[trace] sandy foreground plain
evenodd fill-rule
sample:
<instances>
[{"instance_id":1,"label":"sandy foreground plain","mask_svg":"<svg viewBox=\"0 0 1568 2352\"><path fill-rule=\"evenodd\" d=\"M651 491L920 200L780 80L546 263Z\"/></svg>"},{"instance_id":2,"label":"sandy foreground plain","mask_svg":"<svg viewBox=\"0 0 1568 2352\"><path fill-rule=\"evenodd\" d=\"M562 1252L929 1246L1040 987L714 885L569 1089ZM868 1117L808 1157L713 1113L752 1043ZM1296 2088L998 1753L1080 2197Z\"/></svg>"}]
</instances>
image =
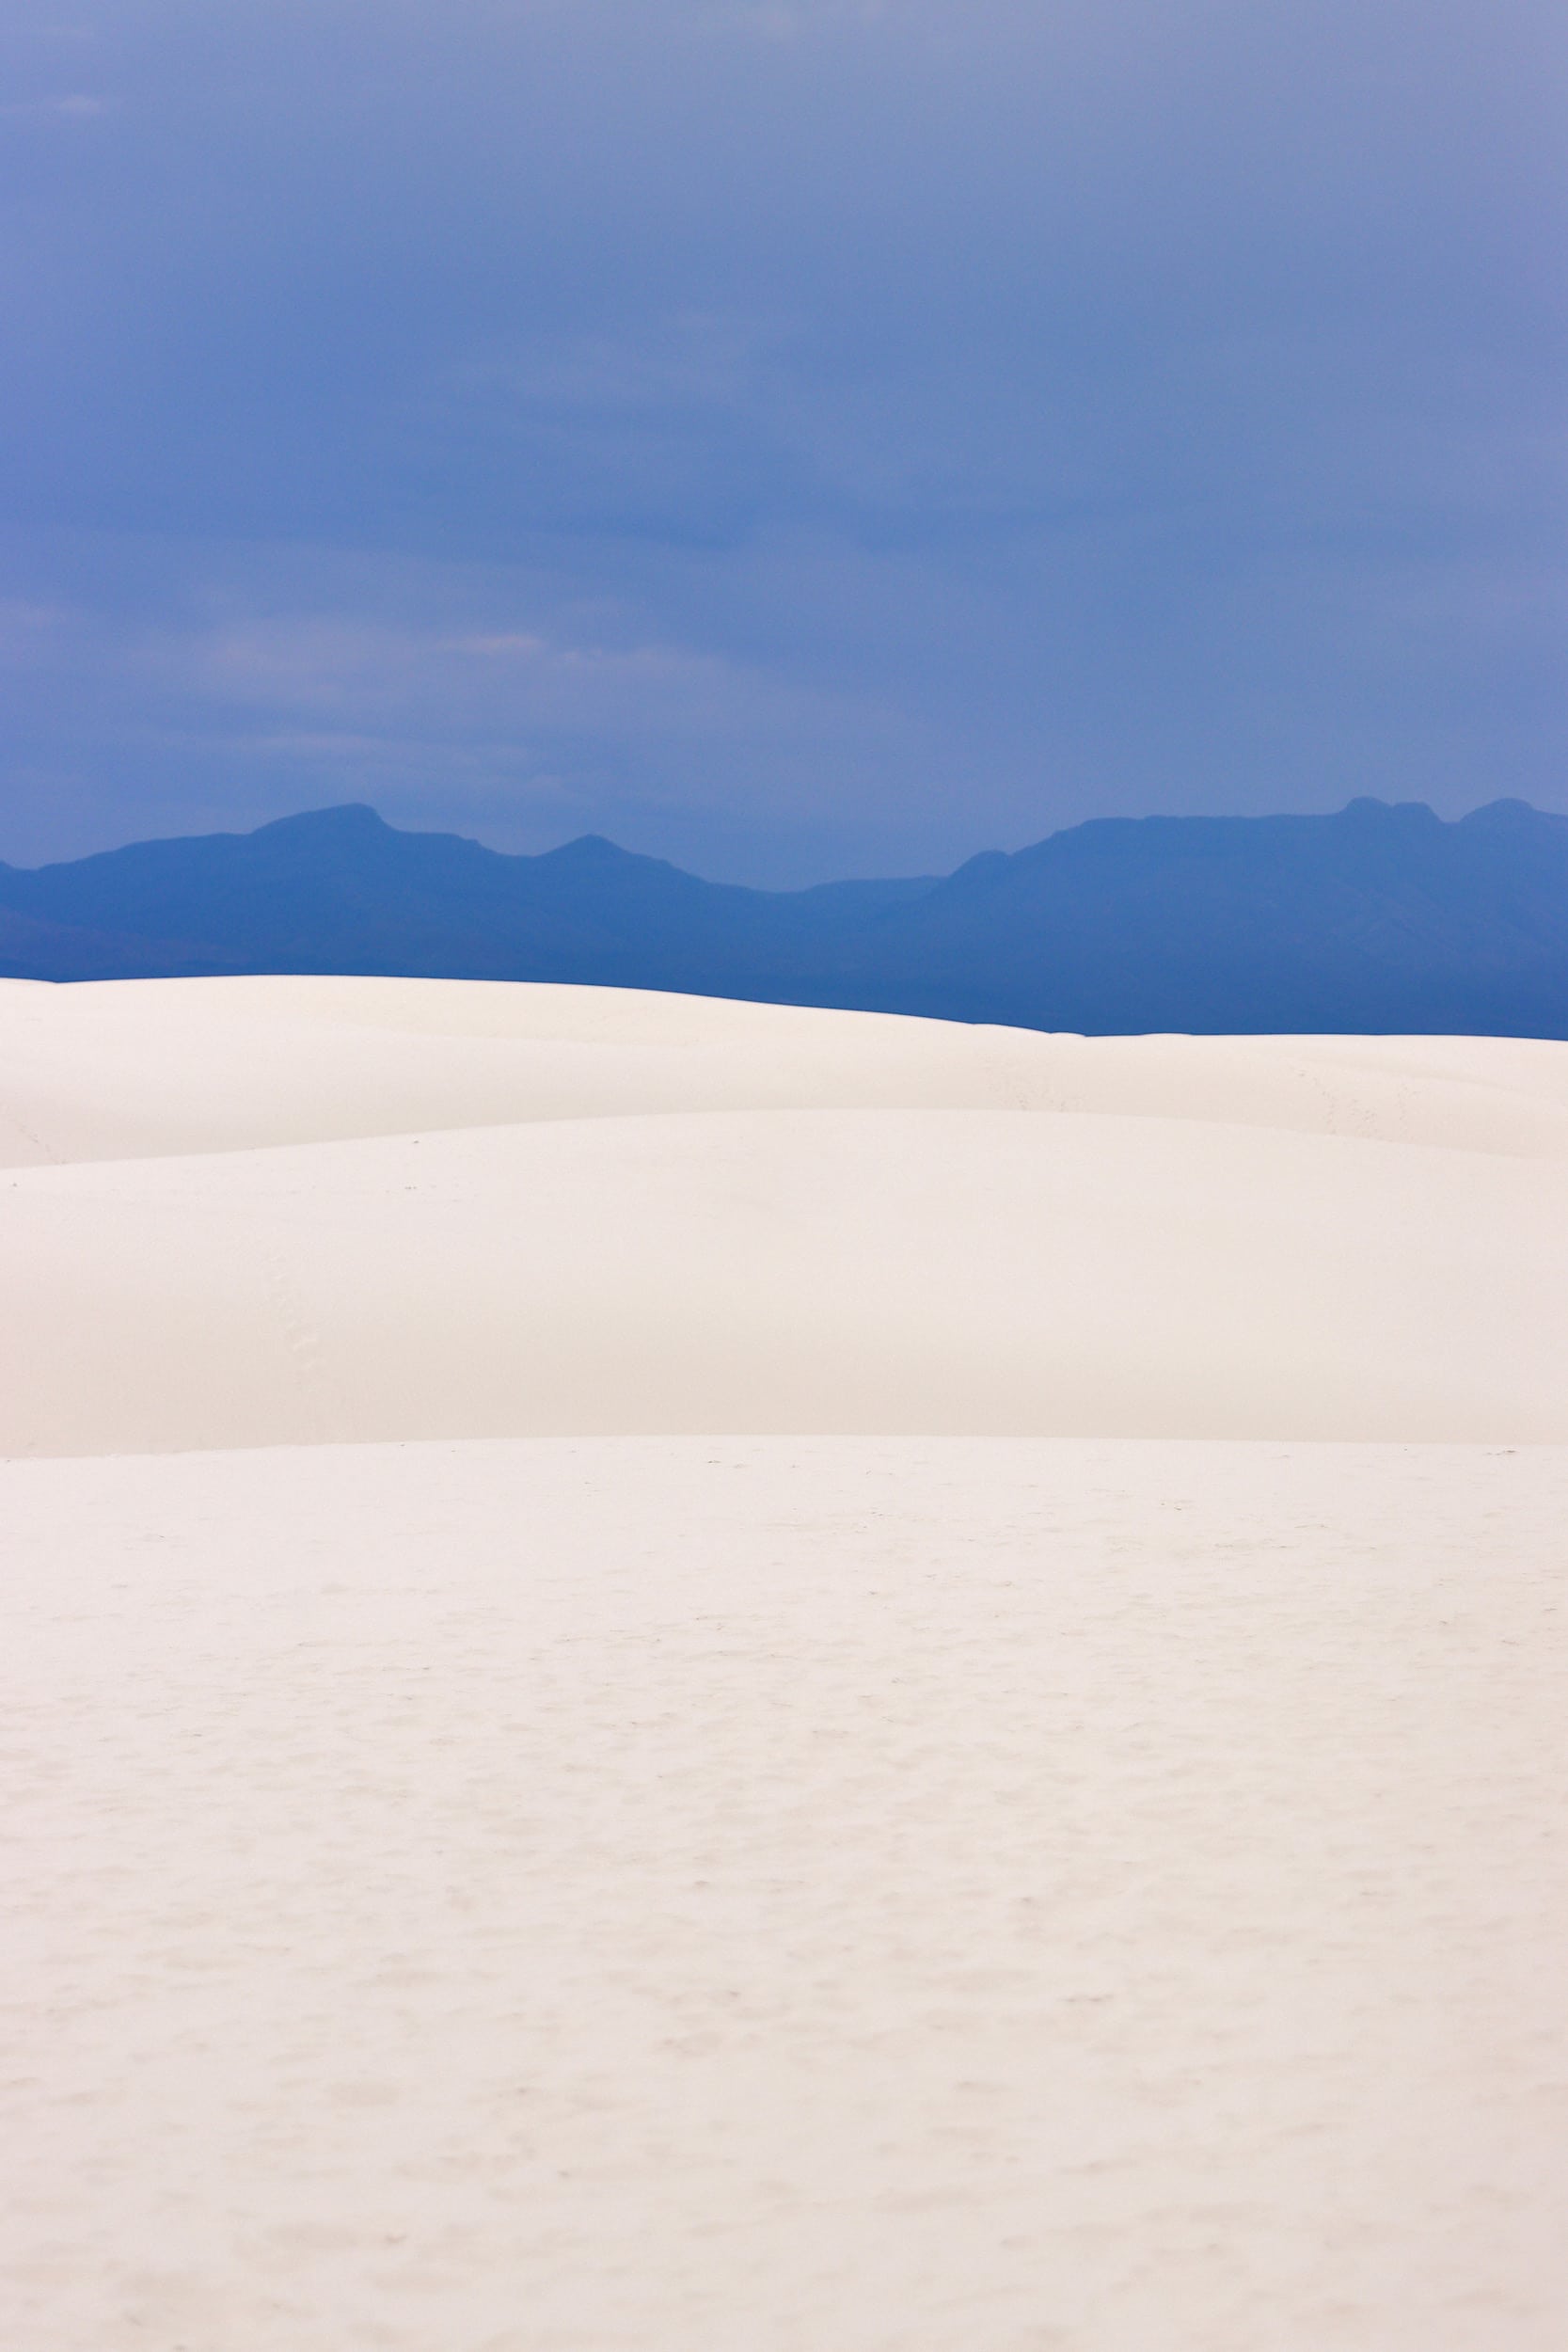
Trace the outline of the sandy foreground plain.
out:
<instances>
[{"instance_id":1,"label":"sandy foreground plain","mask_svg":"<svg viewBox=\"0 0 1568 2352\"><path fill-rule=\"evenodd\" d=\"M1556 2352L1566 2341L1568 1659L1568 1046L1471 1040L1084 1040L606 992L372 981L247 980L55 989L0 982L0 1532L6 1583L0 2343L33 2352Z\"/></svg>"}]
</instances>

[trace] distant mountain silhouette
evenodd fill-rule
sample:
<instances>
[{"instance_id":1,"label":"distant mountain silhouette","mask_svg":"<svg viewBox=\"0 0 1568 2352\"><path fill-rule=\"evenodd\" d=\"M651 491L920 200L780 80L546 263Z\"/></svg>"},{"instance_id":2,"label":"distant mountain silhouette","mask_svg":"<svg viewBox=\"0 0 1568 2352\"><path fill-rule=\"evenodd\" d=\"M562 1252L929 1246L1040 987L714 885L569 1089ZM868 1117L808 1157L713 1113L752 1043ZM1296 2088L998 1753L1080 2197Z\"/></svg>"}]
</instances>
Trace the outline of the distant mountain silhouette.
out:
<instances>
[{"instance_id":1,"label":"distant mountain silhouette","mask_svg":"<svg viewBox=\"0 0 1568 2352\"><path fill-rule=\"evenodd\" d=\"M1502 800L1449 824L1420 804L1357 800L1333 817L1092 820L1019 852L982 854L945 879L846 882L780 893L711 883L591 835L539 857L504 855L451 834L401 833L360 805L288 818L251 833L150 842L33 871L0 866L0 975L57 980L250 972L360 973L588 982L907 1012L1078 1031L1395 1031L1568 1037L1568 818Z\"/></svg>"}]
</instances>

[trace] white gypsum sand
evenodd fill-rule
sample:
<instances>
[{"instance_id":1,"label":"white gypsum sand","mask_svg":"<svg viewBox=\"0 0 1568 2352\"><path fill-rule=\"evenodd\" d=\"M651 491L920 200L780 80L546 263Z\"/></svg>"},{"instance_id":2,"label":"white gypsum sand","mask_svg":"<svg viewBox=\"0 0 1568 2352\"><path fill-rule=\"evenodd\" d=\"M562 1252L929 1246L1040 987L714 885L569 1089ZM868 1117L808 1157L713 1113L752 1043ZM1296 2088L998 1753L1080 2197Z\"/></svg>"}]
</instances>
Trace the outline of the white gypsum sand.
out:
<instances>
[{"instance_id":1,"label":"white gypsum sand","mask_svg":"<svg viewBox=\"0 0 1568 2352\"><path fill-rule=\"evenodd\" d=\"M0 1275L11 1337L0 1372L0 1451L56 1454L440 1437L707 1430L1536 1440L1568 1438L1568 1051L1497 1041L1085 1040L605 991L288 979L0 989L14 1166L0 1171Z\"/></svg>"},{"instance_id":2,"label":"white gypsum sand","mask_svg":"<svg viewBox=\"0 0 1568 2352\"><path fill-rule=\"evenodd\" d=\"M970 1440L592 1439L40 1463L0 1470L11 1567L5 1721L27 1792L9 1819L11 2020L25 2035L7 2068L8 2341L39 2352L662 2348L1085 2346L1554 2352L1562 2340L1563 2010L1562 1457L1554 1451Z\"/></svg>"},{"instance_id":3,"label":"white gypsum sand","mask_svg":"<svg viewBox=\"0 0 1568 2352\"><path fill-rule=\"evenodd\" d=\"M0 1498L9 1804L0 2336L30 2352L1555 2352L1568 2329L1558 2185L1568 2151L1562 1584L1568 1516L1568 1048L1492 1040L1079 1040L604 992L364 980L0 987Z\"/></svg>"}]
</instances>

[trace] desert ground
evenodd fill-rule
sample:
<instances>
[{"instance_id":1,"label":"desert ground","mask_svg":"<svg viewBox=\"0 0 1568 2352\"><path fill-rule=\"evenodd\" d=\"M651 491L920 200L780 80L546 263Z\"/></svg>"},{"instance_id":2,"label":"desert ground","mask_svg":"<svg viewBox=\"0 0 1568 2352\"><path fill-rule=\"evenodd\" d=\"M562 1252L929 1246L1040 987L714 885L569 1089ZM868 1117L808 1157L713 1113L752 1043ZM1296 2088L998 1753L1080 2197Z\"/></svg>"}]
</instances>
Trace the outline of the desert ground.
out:
<instances>
[{"instance_id":1,"label":"desert ground","mask_svg":"<svg viewBox=\"0 0 1568 2352\"><path fill-rule=\"evenodd\" d=\"M1560 1989L1568 1934L1568 1045L1496 1040L1069 1038L605 991L380 980L260 979L0 989L0 1487L7 1768L0 2341L34 2352L1558 2352L1568 2337L1568 2027Z\"/></svg>"}]
</instances>

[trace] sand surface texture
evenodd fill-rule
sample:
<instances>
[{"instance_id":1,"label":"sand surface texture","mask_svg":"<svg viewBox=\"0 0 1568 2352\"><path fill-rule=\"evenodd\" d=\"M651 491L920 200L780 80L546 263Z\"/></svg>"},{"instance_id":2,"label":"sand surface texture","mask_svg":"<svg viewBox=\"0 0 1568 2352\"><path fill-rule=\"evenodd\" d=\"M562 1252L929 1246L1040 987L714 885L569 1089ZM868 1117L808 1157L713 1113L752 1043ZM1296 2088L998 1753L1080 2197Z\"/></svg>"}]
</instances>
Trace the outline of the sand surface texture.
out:
<instances>
[{"instance_id":1,"label":"sand surface texture","mask_svg":"<svg viewBox=\"0 0 1568 2352\"><path fill-rule=\"evenodd\" d=\"M54 990L0 983L0 1731L6 1753L0 2343L32 2352L1554 2352L1568 2341L1568 2031L1560 1989L1568 1934L1568 1048L1493 1041L1081 1040L589 991L260 979Z\"/></svg>"}]
</instances>

